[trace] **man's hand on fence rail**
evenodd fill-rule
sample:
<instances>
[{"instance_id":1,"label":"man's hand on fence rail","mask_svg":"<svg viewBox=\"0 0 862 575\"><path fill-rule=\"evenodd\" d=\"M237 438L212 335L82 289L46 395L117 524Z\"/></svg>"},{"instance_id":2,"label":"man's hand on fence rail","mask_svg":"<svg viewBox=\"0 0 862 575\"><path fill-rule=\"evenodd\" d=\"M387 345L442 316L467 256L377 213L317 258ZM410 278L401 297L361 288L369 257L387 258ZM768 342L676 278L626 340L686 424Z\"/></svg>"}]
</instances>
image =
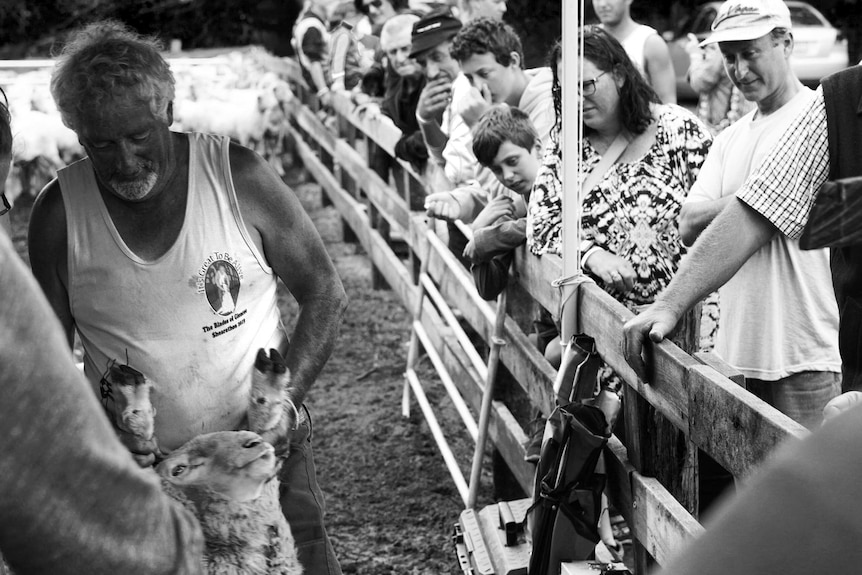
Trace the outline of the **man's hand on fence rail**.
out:
<instances>
[{"instance_id":1,"label":"man's hand on fence rail","mask_svg":"<svg viewBox=\"0 0 862 575\"><path fill-rule=\"evenodd\" d=\"M648 383L647 373L650 368L646 363L643 353L647 336L653 343L659 343L673 330L682 315L677 313L669 306L661 301L657 301L623 325L625 347L624 352L625 359L635 372L641 381Z\"/></svg>"}]
</instances>

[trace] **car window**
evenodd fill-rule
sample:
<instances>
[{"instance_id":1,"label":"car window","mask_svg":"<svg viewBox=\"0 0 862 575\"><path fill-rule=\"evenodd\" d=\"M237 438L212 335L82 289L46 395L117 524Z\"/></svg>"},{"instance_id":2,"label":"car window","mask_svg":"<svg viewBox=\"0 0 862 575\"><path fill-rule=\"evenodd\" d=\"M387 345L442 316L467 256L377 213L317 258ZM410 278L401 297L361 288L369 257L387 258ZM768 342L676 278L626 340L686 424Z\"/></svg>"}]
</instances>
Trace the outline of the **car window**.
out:
<instances>
[{"instance_id":1,"label":"car window","mask_svg":"<svg viewBox=\"0 0 862 575\"><path fill-rule=\"evenodd\" d=\"M824 22L813 12L805 6L790 6L791 17L791 21L794 27L797 26L823 26Z\"/></svg>"},{"instance_id":2,"label":"car window","mask_svg":"<svg viewBox=\"0 0 862 575\"><path fill-rule=\"evenodd\" d=\"M712 24L715 18L717 11L713 8L706 8L698 14L693 23L691 31L695 34L702 34L710 32Z\"/></svg>"}]
</instances>

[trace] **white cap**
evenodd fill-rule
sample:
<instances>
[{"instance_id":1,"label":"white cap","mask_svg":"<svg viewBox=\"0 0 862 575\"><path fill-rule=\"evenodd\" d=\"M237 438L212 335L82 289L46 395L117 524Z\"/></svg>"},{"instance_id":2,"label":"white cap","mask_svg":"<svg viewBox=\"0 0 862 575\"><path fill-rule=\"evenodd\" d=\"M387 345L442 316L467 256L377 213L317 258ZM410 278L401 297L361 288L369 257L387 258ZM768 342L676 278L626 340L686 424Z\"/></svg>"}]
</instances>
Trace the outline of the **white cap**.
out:
<instances>
[{"instance_id":1,"label":"white cap","mask_svg":"<svg viewBox=\"0 0 862 575\"><path fill-rule=\"evenodd\" d=\"M791 29L790 11L783 0L727 0L720 7L712 25L712 34L702 42L701 46L717 42L741 41L758 39L770 33L773 29L780 28Z\"/></svg>"}]
</instances>

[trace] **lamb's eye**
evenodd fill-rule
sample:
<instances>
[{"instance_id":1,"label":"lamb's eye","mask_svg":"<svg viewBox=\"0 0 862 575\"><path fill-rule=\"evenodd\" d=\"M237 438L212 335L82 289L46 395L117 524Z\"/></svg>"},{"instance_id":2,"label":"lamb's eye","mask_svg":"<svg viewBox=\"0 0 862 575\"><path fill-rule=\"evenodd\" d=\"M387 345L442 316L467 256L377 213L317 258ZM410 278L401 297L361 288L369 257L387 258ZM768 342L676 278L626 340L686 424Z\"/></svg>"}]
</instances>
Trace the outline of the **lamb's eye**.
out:
<instances>
[{"instance_id":1,"label":"lamb's eye","mask_svg":"<svg viewBox=\"0 0 862 575\"><path fill-rule=\"evenodd\" d=\"M186 471L187 467L186 465L178 465L174 467L173 467L170 472L172 477L177 477L182 474Z\"/></svg>"},{"instance_id":2,"label":"lamb's eye","mask_svg":"<svg viewBox=\"0 0 862 575\"><path fill-rule=\"evenodd\" d=\"M256 399L256 403L263 405L267 403L267 398L262 396Z\"/></svg>"}]
</instances>

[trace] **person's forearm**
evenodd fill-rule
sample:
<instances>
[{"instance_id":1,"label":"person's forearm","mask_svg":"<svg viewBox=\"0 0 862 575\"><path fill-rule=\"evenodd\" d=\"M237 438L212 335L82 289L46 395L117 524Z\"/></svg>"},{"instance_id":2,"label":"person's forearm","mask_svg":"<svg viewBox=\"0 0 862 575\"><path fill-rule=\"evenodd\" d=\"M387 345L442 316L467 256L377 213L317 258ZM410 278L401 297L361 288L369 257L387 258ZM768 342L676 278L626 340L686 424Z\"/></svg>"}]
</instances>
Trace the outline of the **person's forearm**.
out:
<instances>
[{"instance_id":1,"label":"person's forearm","mask_svg":"<svg viewBox=\"0 0 862 575\"><path fill-rule=\"evenodd\" d=\"M448 142L448 136L442 130L437 120L424 118L417 113L417 120L424 140L430 154L436 158L442 158L442 151Z\"/></svg>"},{"instance_id":2,"label":"person's forearm","mask_svg":"<svg viewBox=\"0 0 862 575\"><path fill-rule=\"evenodd\" d=\"M685 257L669 285L655 301L672 310L679 318L695 304L727 282L758 249L772 239L776 231L775 227L761 215L734 197L695 243L693 247Z\"/></svg>"},{"instance_id":3,"label":"person's forearm","mask_svg":"<svg viewBox=\"0 0 862 575\"><path fill-rule=\"evenodd\" d=\"M291 381L289 387L291 391L291 397L297 405L304 401L306 395L333 351L344 312L347 306L347 299L340 282L336 279L336 285L326 293L314 298L314 301L301 303L296 326L291 338L286 360L291 372Z\"/></svg>"},{"instance_id":4,"label":"person's forearm","mask_svg":"<svg viewBox=\"0 0 862 575\"><path fill-rule=\"evenodd\" d=\"M680 234L683 244L688 247L692 246L703 231L718 215L730 202L733 196L727 196L715 200L687 203L682 207L680 214Z\"/></svg>"},{"instance_id":5,"label":"person's forearm","mask_svg":"<svg viewBox=\"0 0 862 575\"><path fill-rule=\"evenodd\" d=\"M320 92L329 88L326 81L322 66L320 62L311 62L309 69L309 73L315 86L314 87L315 92Z\"/></svg>"}]
</instances>

